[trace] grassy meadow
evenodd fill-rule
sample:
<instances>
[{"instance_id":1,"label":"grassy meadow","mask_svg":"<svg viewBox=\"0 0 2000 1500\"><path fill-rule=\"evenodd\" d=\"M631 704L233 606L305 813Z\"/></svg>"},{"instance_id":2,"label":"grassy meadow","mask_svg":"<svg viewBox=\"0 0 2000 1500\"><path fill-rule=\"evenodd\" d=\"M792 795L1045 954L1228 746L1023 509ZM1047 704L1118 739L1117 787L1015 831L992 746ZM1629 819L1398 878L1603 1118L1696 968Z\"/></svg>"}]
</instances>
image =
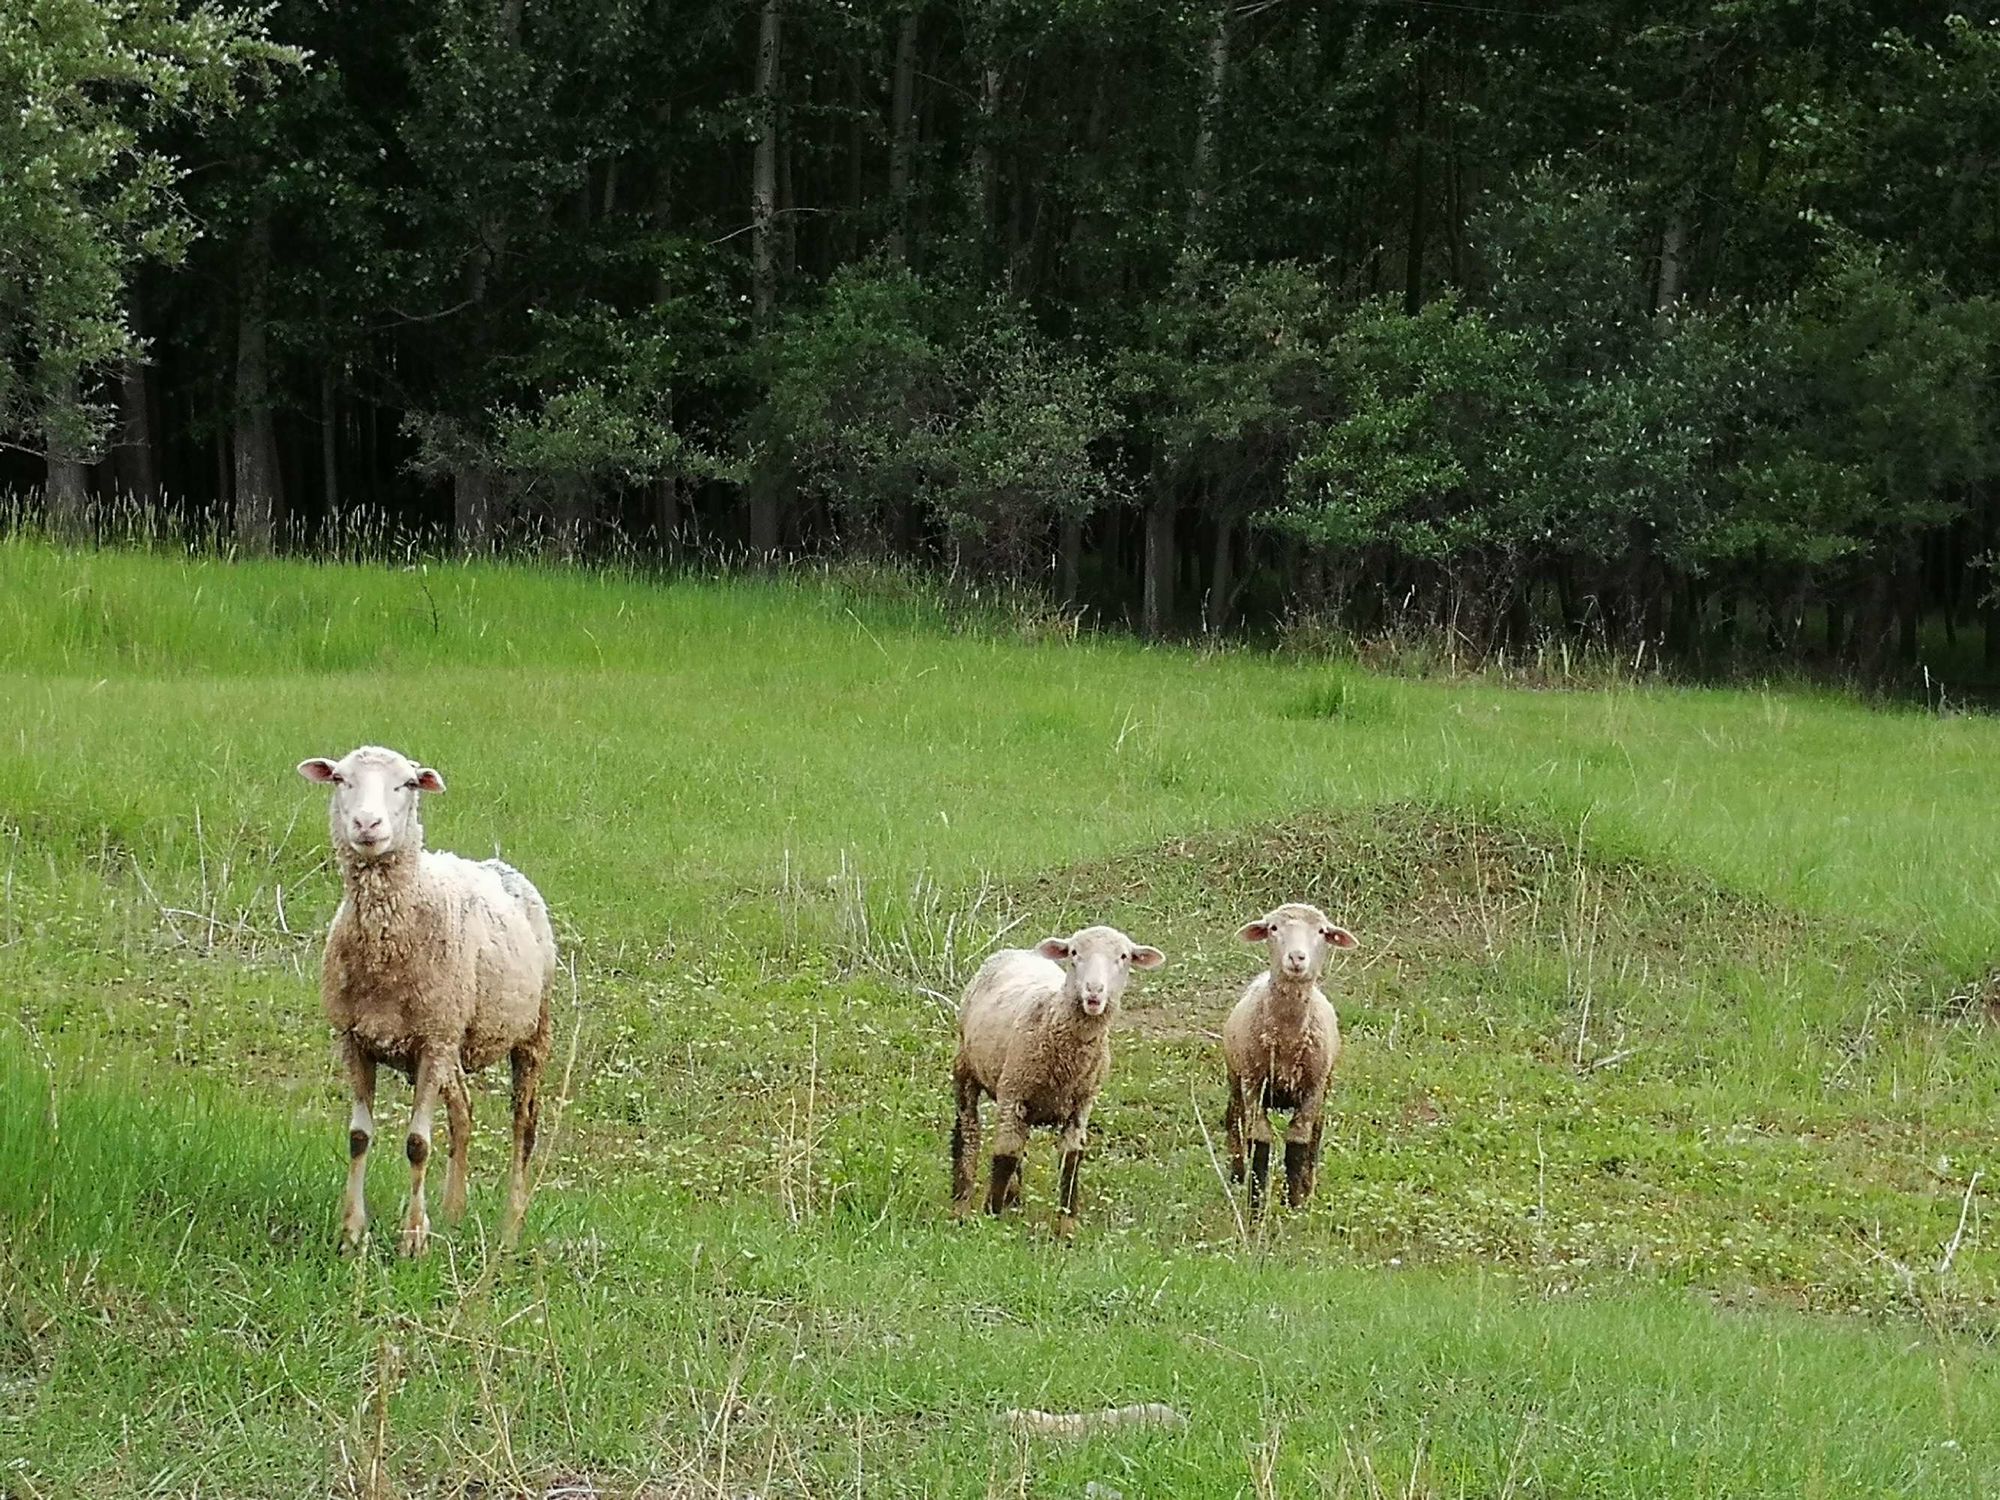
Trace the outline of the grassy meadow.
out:
<instances>
[{"instance_id":1,"label":"grassy meadow","mask_svg":"<svg viewBox=\"0 0 2000 1500\"><path fill-rule=\"evenodd\" d=\"M656 580L498 564L390 568L67 550L0 538L0 1495L703 1495L1961 1496L2000 1487L2000 1031L2000 725L1798 692L1387 679L1327 660L1071 637L1023 611L950 600L909 579ZM370 1252L334 1255L347 1111L316 994L318 939L337 901L320 792L291 768L370 741L437 765L451 788L425 810L432 845L516 862L548 896L567 958L536 1195L518 1253L493 1249L506 1147L504 1080L474 1082L473 1216L424 1263L399 1263L388 1237L407 1173L393 1148L374 1156ZM946 1203L950 1002L985 951L1100 920L1170 954L1127 995L1071 1245L1051 1236L1052 1152L1031 1147L1026 1222L953 1224ZM1316 900L1362 939L1328 974L1349 1040L1311 1207L1247 1225L1219 1177L1220 1017L1258 961L1233 929L1284 898ZM1188 1424L1060 1440L1011 1432L1007 1409L1080 1410L1167 1401ZM377 1115L392 1146L408 1091L389 1079Z\"/></svg>"}]
</instances>

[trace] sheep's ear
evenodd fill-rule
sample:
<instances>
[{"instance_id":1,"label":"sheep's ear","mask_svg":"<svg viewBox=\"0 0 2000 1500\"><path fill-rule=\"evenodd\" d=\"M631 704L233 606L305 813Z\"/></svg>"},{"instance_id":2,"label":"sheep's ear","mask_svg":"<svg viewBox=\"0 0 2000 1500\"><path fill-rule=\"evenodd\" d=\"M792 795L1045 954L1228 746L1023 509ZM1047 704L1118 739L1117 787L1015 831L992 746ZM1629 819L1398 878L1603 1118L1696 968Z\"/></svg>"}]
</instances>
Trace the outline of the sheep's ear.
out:
<instances>
[{"instance_id":1,"label":"sheep's ear","mask_svg":"<svg viewBox=\"0 0 2000 1500\"><path fill-rule=\"evenodd\" d=\"M1267 941L1272 931L1272 926L1267 920L1259 919L1243 926L1237 934L1239 939L1247 943L1261 943Z\"/></svg>"},{"instance_id":2,"label":"sheep's ear","mask_svg":"<svg viewBox=\"0 0 2000 1500\"><path fill-rule=\"evenodd\" d=\"M307 780L320 783L327 783L333 781L335 774L335 763L325 758L311 758L298 763L297 772Z\"/></svg>"},{"instance_id":3,"label":"sheep's ear","mask_svg":"<svg viewBox=\"0 0 2000 1500\"><path fill-rule=\"evenodd\" d=\"M444 780L436 770L428 767L420 767L417 772L416 781L419 791L441 793L446 789Z\"/></svg>"},{"instance_id":4,"label":"sheep's ear","mask_svg":"<svg viewBox=\"0 0 2000 1500\"><path fill-rule=\"evenodd\" d=\"M1166 963L1166 957L1162 951L1153 947L1140 945L1134 948L1132 962L1135 967L1148 970L1160 968Z\"/></svg>"},{"instance_id":5,"label":"sheep's ear","mask_svg":"<svg viewBox=\"0 0 2000 1500\"><path fill-rule=\"evenodd\" d=\"M1072 947L1067 939L1052 937L1041 940L1036 946L1035 951L1040 955L1048 959L1059 962L1072 958Z\"/></svg>"},{"instance_id":6,"label":"sheep's ear","mask_svg":"<svg viewBox=\"0 0 2000 1500\"><path fill-rule=\"evenodd\" d=\"M1325 939L1334 947L1344 949L1354 949L1358 947L1358 942L1354 935L1346 929L1337 925L1330 924L1322 929Z\"/></svg>"}]
</instances>

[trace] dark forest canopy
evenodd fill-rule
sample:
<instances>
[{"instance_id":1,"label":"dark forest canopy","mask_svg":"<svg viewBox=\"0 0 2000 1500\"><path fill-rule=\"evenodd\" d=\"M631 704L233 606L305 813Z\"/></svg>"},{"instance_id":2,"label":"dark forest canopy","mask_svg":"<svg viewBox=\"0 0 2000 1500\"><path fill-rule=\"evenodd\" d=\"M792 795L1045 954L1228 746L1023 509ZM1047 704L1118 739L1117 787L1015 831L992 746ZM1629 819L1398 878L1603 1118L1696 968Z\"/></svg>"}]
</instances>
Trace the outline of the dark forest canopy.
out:
<instances>
[{"instance_id":1,"label":"dark forest canopy","mask_svg":"<svg viewBox=\"0 0 2000 1500\"><path fill-rule=\"evenodd\" d=\"M0 23L0 84L29 105L0 111L0 412L15 481L46 485L51 522L81 527L93 495L222 518L245 548L304 544L359 508L476 547L525 538L587 548L611 531L658 550L869 551L1036 580L1101 617L1168 634L1311 609L1357 628L1447 623L1477 647L1553 630L1687 653L1733 639L1877 666L1916 652L1920 629L1985 619L2000 508L2000 26L1988 15L1859 0L1464 4L1437 0L748 0L445 0L277 4L260 23L154 0L15 0Z\"/></svg>"}]
</instances>

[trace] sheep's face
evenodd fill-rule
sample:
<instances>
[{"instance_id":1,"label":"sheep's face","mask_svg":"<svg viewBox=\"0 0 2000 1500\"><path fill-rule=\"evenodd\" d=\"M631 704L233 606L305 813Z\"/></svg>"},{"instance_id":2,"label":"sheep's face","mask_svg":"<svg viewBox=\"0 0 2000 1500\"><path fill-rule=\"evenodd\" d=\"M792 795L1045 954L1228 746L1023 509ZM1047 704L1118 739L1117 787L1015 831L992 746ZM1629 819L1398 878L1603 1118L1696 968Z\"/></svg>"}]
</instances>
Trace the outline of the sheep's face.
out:
<instances>
[{"instance_id":1,"label":"sheep's face","mask_svg":"<svg viewBox=\"0 0 2000 1500\"><path fill-rule=\"evenodd\" d=\"M360 747L337 761L314 757L299 764L297 771L308 780L331 785L330 826L333 843L363 861L379 860L400 848L422 847L422 830L418 812L419 793L445 791L444 781L435 770L418 765L397 752L377 747Z\"/></svg>"},{"instance_id":2,"label":"sheep's face","mask_svg":"<svg viewBox=\"0 0 2000 1500\"><path fill-rule=\"evenodd\" d=\"M1350 932L1331 921L1315 907L1298 902L1281 906L1241 928L1238 936L1246 942L1266 945L1272 974L1288 981L1318 981L1332 948L1354 949L1358 942Z\"/></svg>"},{"instance_id":3,"label":"sheep's face","mask_svg":"<svg viewBox=\"0 0 2000 1500\"><path fill-rule=\"evenodd\" d=\"M1138 944L1115 928L1094 925L1066 938L1047 938L1037 945L1036 952L1067 967L1065 993L1089 1016L1102 1016L1115 1009L1134 969L1157 969L1166 962L1161 950Z\"/></svg>"}]
</instances>

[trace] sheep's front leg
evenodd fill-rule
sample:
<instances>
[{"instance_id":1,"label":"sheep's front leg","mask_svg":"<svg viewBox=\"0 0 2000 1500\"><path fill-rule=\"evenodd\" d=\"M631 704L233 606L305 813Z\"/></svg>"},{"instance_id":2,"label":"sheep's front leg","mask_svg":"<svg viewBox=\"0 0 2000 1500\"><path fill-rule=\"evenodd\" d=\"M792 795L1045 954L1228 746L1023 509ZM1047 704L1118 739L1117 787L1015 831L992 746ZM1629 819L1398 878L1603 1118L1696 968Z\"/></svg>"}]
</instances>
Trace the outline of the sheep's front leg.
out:
<instances>
[{"instance_id":1,"label":"sheep's front leg","mask_svg":"<svg viewBox=\"0 0 2000 1500\"><path fill-rule=\"evenodd\" d=\"M448 1071L456 1062L445 1054L433 1051L422 1054L416 1068L412 1115L406 1141L406 1153L411 1169L410 1193L399 1242L399 1252L406 1257L418 1257L428 1252L430 1231L425 1184L432 1142L434 1106Z\"/></svg>"},{"instance_id":2,"label":"sheep's front leg","mask_svg":"<svg viewBox=\"0 0 2000 1500\"><path fill-rule=\"evenodd\" d=\"M1286 1134L1285 1163L1288 1205L1292 1208L1302 1207L1311 1195L1315 1184L1317 1159L1326 1086L1322 1084L1301 1102L1291 1117Z\"/></svg>"},{"instance_id":3,"label":"sheep's front leg","mask_svg":"<svg viewBox=\"0 0 2000 1500\"><path fill-rule=\"evenodd\" d=\"M468 1086L462 1066L454 1060L440 1086L447 1111L450 1136L447 1170L441 1213L447 1225L456 1225L463 1218L467 1205L467 1184L469 1144L472 1127Z\"/></svg>"},{"instance_id":4,"label":"sheep's front leg","mask_svg":"<svg viewBox=\"0 0 2000 1500\"><path fill-rule=\"evenodd\" d=\"M1260 1079L1244 1080L1239 1096L1245 1131L1250 1140L1249 1205L1253 1217L1261 1213L1268 1181L1272 1138L1264 1097L1265 1083Z\"/></svg>"},{"instance_id":5,"label":"sheep's front leg","mask_svg":"<svg viewBox=\"0 0 2000 1500\"><path fill-rule=\"evenodd\" d=\"M1019 1200L1021 1188L1021 1162L1028 1136L1028 1127L1025 1101L1003 1095L996 1100L995 1137L987 1202L987 1213L997 1216Z\"/></svg>"},{"instance_id":6,"label":"sheep's front leg","mask_svg":"<svg viewBox=\"0 0 2000 1500\"><path fill-rule=\"evenodd\" d=\"M345 1040L343 1051L352 1100L349 1137L350 1165L343 1199L340 1242L342 1254L358 1250L365 1241L367 1222L365 1191L366 1161L374 1130L372 1114L376 1085L377 1063L350 1034Z\"/></svg>"},{"instance_id":7,"label":"sheep's front leg","mask_svg":"<svg viewBox=\"0 0 2000 1500\"><path fill-rule=\"evenodd\" d=\"M1073 1233L1078 1205L1078 1182L1081 1158L1086 1138L1088 1112L1086 1108L1065 1126L1061 1133L1061 1162L1059 1182L1059 1209L1058 1232L1066 1238Z\"/></svg>"}]
</instances>

